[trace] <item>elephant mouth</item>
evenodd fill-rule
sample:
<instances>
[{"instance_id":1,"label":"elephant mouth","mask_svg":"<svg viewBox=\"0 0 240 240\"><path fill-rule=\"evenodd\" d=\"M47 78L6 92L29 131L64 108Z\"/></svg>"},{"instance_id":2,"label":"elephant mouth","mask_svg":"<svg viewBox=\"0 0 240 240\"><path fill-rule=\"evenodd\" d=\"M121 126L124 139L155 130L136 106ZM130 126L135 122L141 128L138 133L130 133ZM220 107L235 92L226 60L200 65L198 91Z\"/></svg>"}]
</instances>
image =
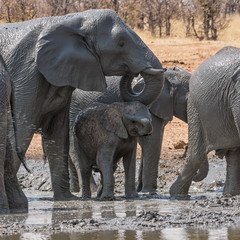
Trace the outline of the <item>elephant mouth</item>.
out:
<instances>
[{"instance_id":1,"label":"elephant mouth","mask_svg":"<svg viewBox=\"0 0 240 240\"><path fill-rule=\"evenodd\" d=\"M132 76L137 77L140 73L141 71L137 73L138 72L135 72L131 71L131 70L128 66L127 64L123 64L118 68L122 70L118 70L108 71L104 72L104 75L107 76L123 76L129 74L134 75Z\"/></svg>"}]
</instances>

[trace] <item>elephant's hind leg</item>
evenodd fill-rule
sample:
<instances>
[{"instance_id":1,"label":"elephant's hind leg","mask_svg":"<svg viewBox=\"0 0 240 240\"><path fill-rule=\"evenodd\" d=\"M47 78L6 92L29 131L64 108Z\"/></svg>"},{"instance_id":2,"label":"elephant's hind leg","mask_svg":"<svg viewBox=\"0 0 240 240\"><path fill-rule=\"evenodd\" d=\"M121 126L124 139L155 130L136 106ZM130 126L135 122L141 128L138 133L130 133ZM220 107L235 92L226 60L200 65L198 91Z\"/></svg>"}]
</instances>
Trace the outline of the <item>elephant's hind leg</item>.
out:
<instances>
[{"instance_id":1,"label":"elephant's hind leg","mask_svg":"<svg viewBox=\"0 0 240 240\"><path fill-rule=\"evenodd\" d=\"M230 149L226 155L227 167L226 180L224 186L223 194L226 195L239 195L240 193L240 148L232 150L231 151Z\"/></svg>"},{"instance_id":2,"label":"elephant's hind leg","mask_svg":"<svg viewBox=\"0 0 240 240\"><path fill-rule=\"evenodd\" d=\"M9 139L7 139L6 155L5 170L5 187L8 200L9 208L11 212L27 212L28 210L28 202L27 198L19 185L17 177L15 173L14 168L13 153L11 144Z\"/></svg>"},{"instance_id":3,"label":"elephant's hind leg","mask_svg":"<svg viewBox=\"0 0 240 240\"><path fill-rule=\"evenodd\" d=\"M203 162L206 161L206 156L207 158L205 143L201 123L196 110L194 106L193 107L190 101L188 108L188 113L189 133L188 131L189 137L189 142L187 154L186 162L182 171L179 175L177 179L173 184L170 189L170 194L173 199L189 199L188 192L193 178L197 172Z\"/></svg>"}]
</instances>

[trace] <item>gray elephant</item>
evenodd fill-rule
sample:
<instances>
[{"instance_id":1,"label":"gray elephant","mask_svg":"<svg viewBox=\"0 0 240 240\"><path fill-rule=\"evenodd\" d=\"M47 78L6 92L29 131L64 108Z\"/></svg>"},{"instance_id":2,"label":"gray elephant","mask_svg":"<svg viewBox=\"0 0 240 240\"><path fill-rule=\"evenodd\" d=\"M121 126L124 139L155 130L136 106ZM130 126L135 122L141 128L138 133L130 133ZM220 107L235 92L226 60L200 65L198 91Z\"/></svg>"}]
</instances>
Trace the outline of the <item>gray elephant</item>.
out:
<instances>
[{"instance_id":1,"label":"gray elephant","mask_svg":"<svg viewBox=\"0 0 240 240\"><path fill-rule=\"evenodd\" d=\"M106 89L105 76L118 75L125 75L126 73L141 74L146 82L145 91L138 95L133 96L131 83L123 83L123 97L138 100L140 97L145 104L154 100L159 94L164 82L162 66L157 58L135 33L120 18L116 13L110 10L91 10L83 12L63 16L47 17L19 23L0 24L0 51L6 64L15 88L16 106L16 115L19 134L18 143L25 153L35 132L41 130L43 135L50 168L52 185L54 194L54 200L70 200L74 198L69 189L68 159L69 145L69 109L72 93L75 88L94 91L102 91ZM150 98L147 93L147 88L156 88Z\"/></svg>"},{"instance_id":2,"label":"gray elephant","mask_svg":"<svg viewBox=\"0 0 240 240\"><path fill-rule=\"evenodd\" d=\"M152 130L151 115L147 107L139 102L117 102L109 105L107 104L97 103L90 107L79 113L73 125L72 133L73 141L72 148L70 148L70 152L73 162L76 167L78 173L78 177L82 179L82 198L91 198L90 181L93 168L99 168L102 178L102 189L99 194L101 200L114 200L114 178L113 174L118 161L123 157L123 161L125 176L125 194L127 198L133 198L137 196L135 185L135 178L137 137L151 134Z\"/></svg>"},{"instance_id":3,"label":"gray elephant","mask_svg":"<svg viewBox=\"0 0 240 240\"><path fill-rule=\"evenodd\" d=\"M176 67L171 67L164 73L165 77L165 84L158 99L150 106L150 111L152 115L153 125L153 131L151 135L138 138L142 149L141 165L138 177L138 184L137 191L155 193L157 189L158 166L159 160L164 129L165 126L168 121L172 120L173 115L186 122L187 122L187 98L189 82L188 83L191 74L180 68ZM77 89L73 92L70 110L70 126L72 126L78 112L83 110L95 102L110 104L114 102L122 101L121 95L119 89L120 77L111 77L107 79L108 87L106 93L87 92ZM76 171L70 161L71 190L75 192L79 191L79 185ZM143 91L142 90L144 86L144 81L138 81L134 87L135 92ZM151 96L151 90L147 93ZM71 151L70 153L70 159L71 157Z\"/></svg>"},{"instance_id":4,"label":"gray elephant","mask_svg":"<svg viewBox=\"0 0 240 240\"><path fill-rule=\"evenodd\" d=\"M13 115L14 105L15 104L11 80L6 68L5 63L0 55L0 117L0 137L1 141L0 148L0 213L8 213L10 209L12 212L19 207L16 204L16 197L24 198L25 196L20 187L17 180L16 176L12 176L12 167L13 161L11 152L12 146L10 142L9 135L9 129L12 128L14 129L14 135L16 140L17 129L15 123L15 116ZM19 158L23 163L26 168L26 166L21 151L16 142L15 141L16 150ZM21 208L27 208L28 207L24 202Z\"/></svg>"},{"instance_id":5,"label":"gray elephant","mask_svg":"<svg viewBox=\"0 0 240 240\"><path fill-rule=\"evenodd\" d=\"M170 189L171 198L182 199L189 198L188 193L192 180L198 169L201 164L207 161L207 154L214 149L218 155L222 157L225 155L227 162L227 169L226 180L223 193L226 194L235 195L240 193L240 179L239 175L240 167L239 157L240 145L240 71L240 49L233 47L225 47L219 51L213 56L202 63L193 74L190 80L189 89L188 108L189 142L186 163L182 171Z\"/></svg>"}]
</instances>

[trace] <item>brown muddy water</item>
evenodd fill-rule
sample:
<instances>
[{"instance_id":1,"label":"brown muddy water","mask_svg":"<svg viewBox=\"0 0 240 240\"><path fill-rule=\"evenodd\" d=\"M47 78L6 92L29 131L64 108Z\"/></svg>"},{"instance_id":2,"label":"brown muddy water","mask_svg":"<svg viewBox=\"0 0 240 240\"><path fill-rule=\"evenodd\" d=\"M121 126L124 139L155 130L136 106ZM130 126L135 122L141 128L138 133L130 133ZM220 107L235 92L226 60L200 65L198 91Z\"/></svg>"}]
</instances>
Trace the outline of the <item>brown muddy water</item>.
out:
<instances>
[{"instance_id":1,"label":"brown muddy water","mask_svg":"<svg viewBox=\"0 0 240 240\"><path fill-rule=\"evenodd\" d=\"M122 181L124 177L120 168L116 176L116 201L109 202L94 200L83 200L64 202L53 202L52 193L50 186L48 169L46 165L42 165L36 161L28 162L34 174L28 176L25 170L20 170L19 178L29 201L29 212L26 214L16 214L0 215L0 240L66 240L75 240L79 239L88 240L153 240L157 239L162 240L183 240L188 239L195 240L210 240L227 239L236 240L240 239L240 196L234 197L226 197L222 196L222 190L225 177L225 161L214 159L210 159L210 169L208 177L199 183L193 183L190 189L191 199L188 201L178 201L169 199L168 189L174 179L169 179L159 193L155 195L140 194L138 198L130 201L125 199L123 195L124 190Z\"/></svg>"}]
</instances>

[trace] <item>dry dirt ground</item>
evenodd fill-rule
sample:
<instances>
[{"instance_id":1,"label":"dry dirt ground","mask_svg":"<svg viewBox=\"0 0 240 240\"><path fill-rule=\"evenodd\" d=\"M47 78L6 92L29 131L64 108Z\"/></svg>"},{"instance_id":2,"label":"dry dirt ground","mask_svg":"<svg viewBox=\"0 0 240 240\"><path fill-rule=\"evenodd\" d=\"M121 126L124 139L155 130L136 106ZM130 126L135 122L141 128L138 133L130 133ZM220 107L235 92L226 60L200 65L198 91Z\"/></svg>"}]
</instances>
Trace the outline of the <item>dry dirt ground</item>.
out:
<instances>
[{"instance_id":1,"label":"dry dirt ground","mask_svg":"<svg viewBox=\"0 0 240 240\"><path fill-rule=\"evenodd\" d=\"M117 200L113 202L101 202L94 200L56 203L52 202L52 196L48 165L43 163L40 135L35 135L27 154L27 162L33 173L29 174L22 168L19 173L19 180L29 200L29 215L7 215L0 218L0 239L18 239L21 234L30 233L41 233L43 237L37 239L78 239L73 236L69 238L58 235L49 236L54 233L59 234L63 232L79 232L91 230L125 230L142 231L161 230L165 228L190 228L202 229L204 237L210 228L226 227L228 234L230 230L234 240L239 233L240 212L239 207L240 197L223 197L221 193L225 176L225 160L218 160L212 152L210 155L210 173L207 179L199 183L193 183L190 190L192 197L190 201L170 201L168 191L169 187L176 177L184 162L183 154L187 141L187 125L175 117L172 122L168 123L165 129L161 158L159 166L158 194L151 196L142 194L139 198L133 201L126 201L123 196L123 170L121 164L115 175L116 179L115 193ZM172 39L150 40L142 38L162 62L163 67L178 66L192 73L200 63L215 53L221 48L228 45L240 47L240 42L227 42L219 41L215 42L186 40L181 41ZM143 237L140 239L176 239L174 238L160 238L160 232L157 238L154 234L151 238ZM190 231L191 239L198 239L196 233ZM98 239L138 239L137 237L133 238L106 238ZM3 238L2 236L16 234L11 238ZM138 159L140 155L140 149L138 149ZM216 235L216 239L223 239ZM29 239L34 239L32 234ZM204 239L212 239L205 237Z\"/></svg>"}]
</instances>

